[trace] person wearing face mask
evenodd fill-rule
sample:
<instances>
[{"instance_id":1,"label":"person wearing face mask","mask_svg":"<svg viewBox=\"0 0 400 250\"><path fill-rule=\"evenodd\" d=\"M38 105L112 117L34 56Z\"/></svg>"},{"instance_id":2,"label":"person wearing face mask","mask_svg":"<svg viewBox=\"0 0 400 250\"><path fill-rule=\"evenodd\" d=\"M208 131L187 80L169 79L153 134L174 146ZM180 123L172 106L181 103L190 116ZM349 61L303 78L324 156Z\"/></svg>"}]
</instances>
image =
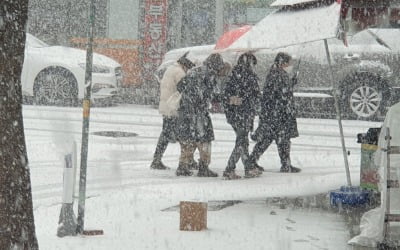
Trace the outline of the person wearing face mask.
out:
<instances>
[{"instance_id":1,"label":"person wearing face mask","mask_svg":"<svg viewBox=\"0 0 400 250\"><path fill-rule=\"evenodd\" d=\"M253 69L257 63L257 59L253 54L248 52L241 55L238 60L237 65L233 68L232 73L225 85L223 95L223 101L224 109L227 121L232 127L236 135L236 139L235 146L228 161L227 166L223 174L224 179L238 179L242 177L235 173L236 163L241 159L245 169L245 177L248 178L256 177L262 174L263 168L255 164L250 165L248 164L249 152L249 134L253 129L253 124L260 95L260 91L258 83L258 78Z\"/></svg>"},{"instance_id":2,"label":"person wearing face mask","mask_svg":"<svg viewBox=\"0 0 400 250\"><path fill-rule=\"evenodd\" d=\"M258 128L251 137L256 143L249 157L249 164L255 164L261 156L267 149L274 140L276 142L281 163L280 172L288 172L295 173L302 170L291 165L290 156L290 139L298 137L298 133L295 108L293 94L293 87L296 82L295 78L289 77L293 70L291 57L288 53L279 52L275 58L274 63L271 67L266 79L263 91L263 95L261 101L261 110L259 124Z\"/></svg>"},{"instance_id":3,"label":"person wearing face mask","mask_svg":"<svg viewBox=\"0 0 400 250\"><path fill-rule=\"evenodd\" d=\"M222 101L223 97L223 91L225 84L226 80L230 74L232 67L230 63L225 61L223 69L221 70L216 79L217 84L216 85L214 89L213 98L211 102L211 106L210 111L213 113L222 113L223 111Z\"/></svg>"}]
</instances>

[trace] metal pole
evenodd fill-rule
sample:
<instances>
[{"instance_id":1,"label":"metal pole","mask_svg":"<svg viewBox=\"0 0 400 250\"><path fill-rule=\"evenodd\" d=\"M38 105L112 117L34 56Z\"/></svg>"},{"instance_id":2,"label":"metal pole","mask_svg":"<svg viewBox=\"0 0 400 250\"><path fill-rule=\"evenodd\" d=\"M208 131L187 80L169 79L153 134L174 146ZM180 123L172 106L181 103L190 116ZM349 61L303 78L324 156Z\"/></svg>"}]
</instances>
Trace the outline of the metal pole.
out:
<instances>
[{"instance_id":1,"label":"metal pole","mask_svg":"<svg viewBox=\"0 0 400 250\"><path fill-rule=\"evenodd\" d=\"M94 0L91 0L90 4L89 25L88 39L86 59L85 84L85 94L83 102L83 121L82 132L81 155L80 175L79 182L79 193L77 227L77 233L82 233L84 229L84 219L86 192L86 179L87 165L88 145L90 113L90 102L91 96L92 76L93 54L93 43L94 23L95 9Z\"/></svg>"},{"instance_id":2,"label":"metal pole","mask_svg":"<svg viewBox=\"0 0 400 250\"><path fill-rule=\"evenodd\" d=\"M390 169L390 156L391 144L391 140L390 129L386 127L385 131L386 149L387 164L386 165L386 182L387 184L390 180L391 182ZM390 213L390 189L387 185L386 192L386 204L384 224L384 240L387 240L389 233L390 228L389 221L387 217Z\"/></svg>"},{"instance_id":3,"label":"metal pole","mask_svg":"<svg viewBox=\"0 0 400 250\"><path fill-rule=\"evenodd\" d=\"M336 112L336 116L338 121L340 133L342 148L344 160L348 186L352 186L351 181L350 175L349 166L347 155L347 152L344 138L342 122L341 117L341 113L339 105L339 102L337 94L337 87L335 86L333 73L330 54L328 46L327 39L324 39L324 43L329 67L329 72L331 84L334 88L333 94L334 98Z\"/></svg>"},{"instance_id":4,"label":"metal pole","mask_svg":"<svg viewBox=\"0 0 400 250\"><path fill-rule=\"evenodd\" d=\"M224 0L216 0L216 7L215 30L215 36L216 40L222 35L224 30L223 31L224 25L223 16L224 4Z\"/></svg>"},{"instance_id":5,"label":"metal pole","mask_svg":"<svg viewBox=\"0 0 400 250\"><path fill-rule=\"evenodd\" d=\"M177 16L173 17L176 21L176 26L174 25L176 27L175 29L174 48L181 48L182 40L182 28L183 10L183 2L181 1L177 1L176 11L175 14Z\"/></svg>"}]
</instances>

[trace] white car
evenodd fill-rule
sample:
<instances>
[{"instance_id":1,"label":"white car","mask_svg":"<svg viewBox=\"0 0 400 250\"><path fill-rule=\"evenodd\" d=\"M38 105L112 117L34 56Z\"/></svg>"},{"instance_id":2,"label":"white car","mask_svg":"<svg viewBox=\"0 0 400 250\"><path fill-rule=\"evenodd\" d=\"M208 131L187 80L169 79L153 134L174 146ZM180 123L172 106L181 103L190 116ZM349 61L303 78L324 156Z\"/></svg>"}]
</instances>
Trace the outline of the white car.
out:
<instances>
[{"instance_id":1,"label":"white car","mask_svg":"<svg viewBox=\"0 0 400 250\"><path fill-rule=\"evenodd\" d=\"M47 105L59 105L74 106L84 97L85 85L85 73L86 51L79 49L61 46L51 46L47 44L30 34L26 35L25 56L21 78L23 95L26 100L33 99L33 103ZM122 74L121 65L114 60L106 56L95 53L93 54L92 95L91 93L92 100L109 98L117 95L117 89L120 85L122 80Z\"/></svg>"}]
</instances>

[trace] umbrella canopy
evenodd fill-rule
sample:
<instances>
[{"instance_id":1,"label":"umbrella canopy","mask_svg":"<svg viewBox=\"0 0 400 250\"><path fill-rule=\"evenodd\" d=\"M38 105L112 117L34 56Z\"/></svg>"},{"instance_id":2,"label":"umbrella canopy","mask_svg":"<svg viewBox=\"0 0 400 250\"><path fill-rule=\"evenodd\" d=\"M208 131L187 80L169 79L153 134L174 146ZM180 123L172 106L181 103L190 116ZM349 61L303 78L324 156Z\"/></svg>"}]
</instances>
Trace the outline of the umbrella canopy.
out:
<instances>
[{"instance_id":1,"label":"umbrella canopy","mask_svg":"<svg viewBox=\"0 0 400 250\"><path fill-rule=\"evenodd\" d=\"M324 5L313 8L302 9L286 8L271 14L263 19L229 46L228 49L236 50L257 49L273 49L285 47L293 45L337 37L339 30L340 11L341 5L336 2L330 5Z\"/></svg>"},{"instance_id":2,"label":"umbrella canopy","mask_svg":"<svg viewBox=\"0 0 400 250\"><path fill-rule=\"evenodd\" d=\"M317 0L277 0L270 5L271 6L278 6L293 5L298 4L307 3L315 1L319 1Z\"/></svg>"},{"instance_id":3,"label":"umbrella canopy","mask_svg":"<svg viewBox=\"0 0 400 250\"><path fill-rule=\"evenodd\" d=\"M228 31L221 36L216 43L215 48L216 49L225 49L227 48L234 42L244 34L250 30L252 26L248 25L246 25L244 26Z\"/></svg>"}]
</instances>

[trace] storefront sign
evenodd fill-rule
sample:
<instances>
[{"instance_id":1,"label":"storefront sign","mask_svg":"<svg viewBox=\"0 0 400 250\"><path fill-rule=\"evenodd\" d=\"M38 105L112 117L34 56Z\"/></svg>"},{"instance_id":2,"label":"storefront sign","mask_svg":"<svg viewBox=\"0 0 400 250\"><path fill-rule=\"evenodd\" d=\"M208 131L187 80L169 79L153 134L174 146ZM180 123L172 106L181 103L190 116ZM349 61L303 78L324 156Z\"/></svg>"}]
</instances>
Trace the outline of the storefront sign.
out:
<instances>
[{"instance_id":1,"label":"storefront sign","mask_svg":"<svg viewBox=\"0 0 400 250\"><path fill-rule=\"evenodd\" d=\"M144 63L143 76L145 80L149 80L153 79L154 72L158 66L161 62L164 55L166 51L167 27L167 0L145 0L145 16L144 39L144 54L143 61Z\"/></svg>"}]
</instances>

